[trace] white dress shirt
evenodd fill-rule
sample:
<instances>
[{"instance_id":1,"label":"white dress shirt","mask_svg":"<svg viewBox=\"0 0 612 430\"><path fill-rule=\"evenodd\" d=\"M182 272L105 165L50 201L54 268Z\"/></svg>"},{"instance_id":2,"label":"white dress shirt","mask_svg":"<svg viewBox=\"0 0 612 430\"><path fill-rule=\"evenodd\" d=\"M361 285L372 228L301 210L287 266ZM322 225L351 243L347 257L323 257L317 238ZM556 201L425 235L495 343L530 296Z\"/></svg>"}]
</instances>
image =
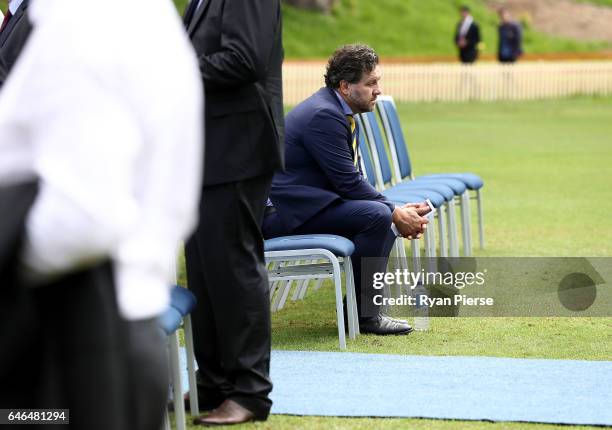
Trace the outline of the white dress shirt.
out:
<instances>
[{"instance_id":1,"label":"white dress shirt","mask_svg":"<svg viewBox=\"0 0 612 430\"><path fill-rule=\"evenodd\" d=\"M10 14L14 15L21 4L22 4L23 0L9 0L8 5L8 10L12 13Z\"/></svg>"},{"instance_id":2,"label":"white dress shirt","mask_svg":"<svg viewBox=\"0 0 612 430\"><path fill-rule=\"evenodd\" d=\"M459 36L462 37L466 37L467 34L469 29L473 22L473 18L470 14L462 20L459 32Z\"/></svg>"},{"instance_id":3,"label":"white dress shirt","mask_svg":"<svg viewBox=\"0 0 612 430\"><path fill-rule=\"evenodd\" d=\"M48 279L110 257L114 260L118 300L121 314L128 319L150 318L162 312L168 304L177 244L189 234L195 223L201 182L203 104L201 83L194 53L170 0L132 0L122 3L120 14L100 0L33 0L28 10L34 26L30 39L0 93L0 185L35 177L41 179L41 191L26 222L26 241L23 263L29 272Z\"/></svg>"}]
</instances>

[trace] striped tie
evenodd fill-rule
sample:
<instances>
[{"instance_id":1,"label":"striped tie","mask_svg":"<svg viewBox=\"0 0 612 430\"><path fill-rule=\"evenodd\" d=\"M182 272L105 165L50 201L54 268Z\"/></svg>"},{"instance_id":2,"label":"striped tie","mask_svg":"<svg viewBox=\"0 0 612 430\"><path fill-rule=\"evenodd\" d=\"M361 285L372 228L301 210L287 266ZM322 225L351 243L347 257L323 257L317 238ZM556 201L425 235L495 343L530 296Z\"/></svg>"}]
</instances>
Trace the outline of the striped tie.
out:
<instances>
[{"instance_id":1,"label":"striped tie","mask_svg":"<svg viewBox=\"0 0 612 430\"><path fill-rule=\"evenodd\" d=\"M354 119L352 115L347 115L347 118L350 125L350 127L352 138L352 146L354 157L354 165L356 166L358 161L357 142L356 128L356 124Z\"/></svg>"}]
</instances>

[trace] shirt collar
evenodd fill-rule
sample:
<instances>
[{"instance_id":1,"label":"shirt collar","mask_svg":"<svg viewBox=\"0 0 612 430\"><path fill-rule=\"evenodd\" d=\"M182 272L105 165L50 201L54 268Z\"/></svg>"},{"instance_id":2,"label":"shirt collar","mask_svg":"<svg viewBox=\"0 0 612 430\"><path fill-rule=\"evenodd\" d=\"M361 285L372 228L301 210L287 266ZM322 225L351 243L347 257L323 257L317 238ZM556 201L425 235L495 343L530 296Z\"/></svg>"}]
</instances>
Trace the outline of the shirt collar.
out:
<instances>
[{"instance_id":1,"label":"shirt collar","mask_svg":"<svg viewBox=\"0 0 612 430\"><path fill-rule=\"evenodd\" d=\"M11 0L9 3L8 9L12 15L16 15L15 14L20 6L22 4L23 0Z\"/></svg>"},{"instance_id":2,"label":"shirt collar","mask_svg":"<svg viewBox=\"0 0 612 430\"><path fill-rule=\"evenodd\" d=\"M351 109L337 90L333 90L340 103L344 114L347 115L353 116L353 113Z\"/></svg>"}]
</instances>

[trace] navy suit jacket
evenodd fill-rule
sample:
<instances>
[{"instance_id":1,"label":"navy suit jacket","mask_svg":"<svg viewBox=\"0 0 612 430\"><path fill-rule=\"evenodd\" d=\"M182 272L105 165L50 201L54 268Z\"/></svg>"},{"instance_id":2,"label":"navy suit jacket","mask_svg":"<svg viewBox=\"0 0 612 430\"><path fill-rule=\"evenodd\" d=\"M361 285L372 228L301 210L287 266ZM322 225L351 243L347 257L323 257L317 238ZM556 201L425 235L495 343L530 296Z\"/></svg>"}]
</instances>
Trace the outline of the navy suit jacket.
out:
<instances>
[{"instance_id":1,"label":"navy suit jacket","mask_svg":"<svg viewBox=\"0 0 612 430\"><path fill-rule=\"evenodd\" d=\"M285 118L285 171L274 174L270 198L286 228L291 231L303 224L319 212L334 202L345 200L366 200L379 201L385 204L393 211L394 205L367 182L353 161L352 143L350 126L334 90L324 87L294 108Z\"/></svg>"}]
</instances>

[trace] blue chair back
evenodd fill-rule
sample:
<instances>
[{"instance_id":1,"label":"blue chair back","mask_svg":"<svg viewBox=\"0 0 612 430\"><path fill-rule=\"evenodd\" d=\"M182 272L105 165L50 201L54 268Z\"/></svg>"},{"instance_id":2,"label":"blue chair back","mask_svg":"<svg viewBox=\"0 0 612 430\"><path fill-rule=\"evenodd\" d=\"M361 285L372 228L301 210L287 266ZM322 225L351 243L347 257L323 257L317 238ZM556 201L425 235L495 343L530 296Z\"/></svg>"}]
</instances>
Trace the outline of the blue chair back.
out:
<instances>
[{"instance_id":1,"label":"blue chair back","mask_svg":"<svg viewBox=\"0 0 612 430\"><path fill-rule=\"evenodd\" d=\"M370 128L373 140L370 144L373 145L379 160L382 178L382 179L386 185L392 181L392 173L391 166L384 143L384 138L374 112L368 112L364 114Z\"/></svg>"},{"instance_id":2,"label":"blue chair back","mask_svg":"<svg viewBox=\"0 0 612 430\"><path fill-rule=\"evenodd\" d=\"M365 130L361 120L358 115L355 115L356 123L358 124L359 134L358 132L359 140L358 142L360 155L364 165L366 178L370 184L374 187L376 187L376 183L375 170L372 158L367 143L365 135Z\"/></svg>"},{"instance_id":3,"label":"blue chair back","mask_svg":"<svg viewBox=\"0 0 612 430\"><path fill-rule=\"evenodd\" d=\"M412 172L411 163L406 143L402 132L400 120L396 109L392 102L388 100L382 100L382 104L384 113L379 110L379 114L385 114L388 121L390 130L392 135L392 139L397 156L401 178L397 179L402 179L407 177L411 177Z\"/></svg>"}]
</instances>

